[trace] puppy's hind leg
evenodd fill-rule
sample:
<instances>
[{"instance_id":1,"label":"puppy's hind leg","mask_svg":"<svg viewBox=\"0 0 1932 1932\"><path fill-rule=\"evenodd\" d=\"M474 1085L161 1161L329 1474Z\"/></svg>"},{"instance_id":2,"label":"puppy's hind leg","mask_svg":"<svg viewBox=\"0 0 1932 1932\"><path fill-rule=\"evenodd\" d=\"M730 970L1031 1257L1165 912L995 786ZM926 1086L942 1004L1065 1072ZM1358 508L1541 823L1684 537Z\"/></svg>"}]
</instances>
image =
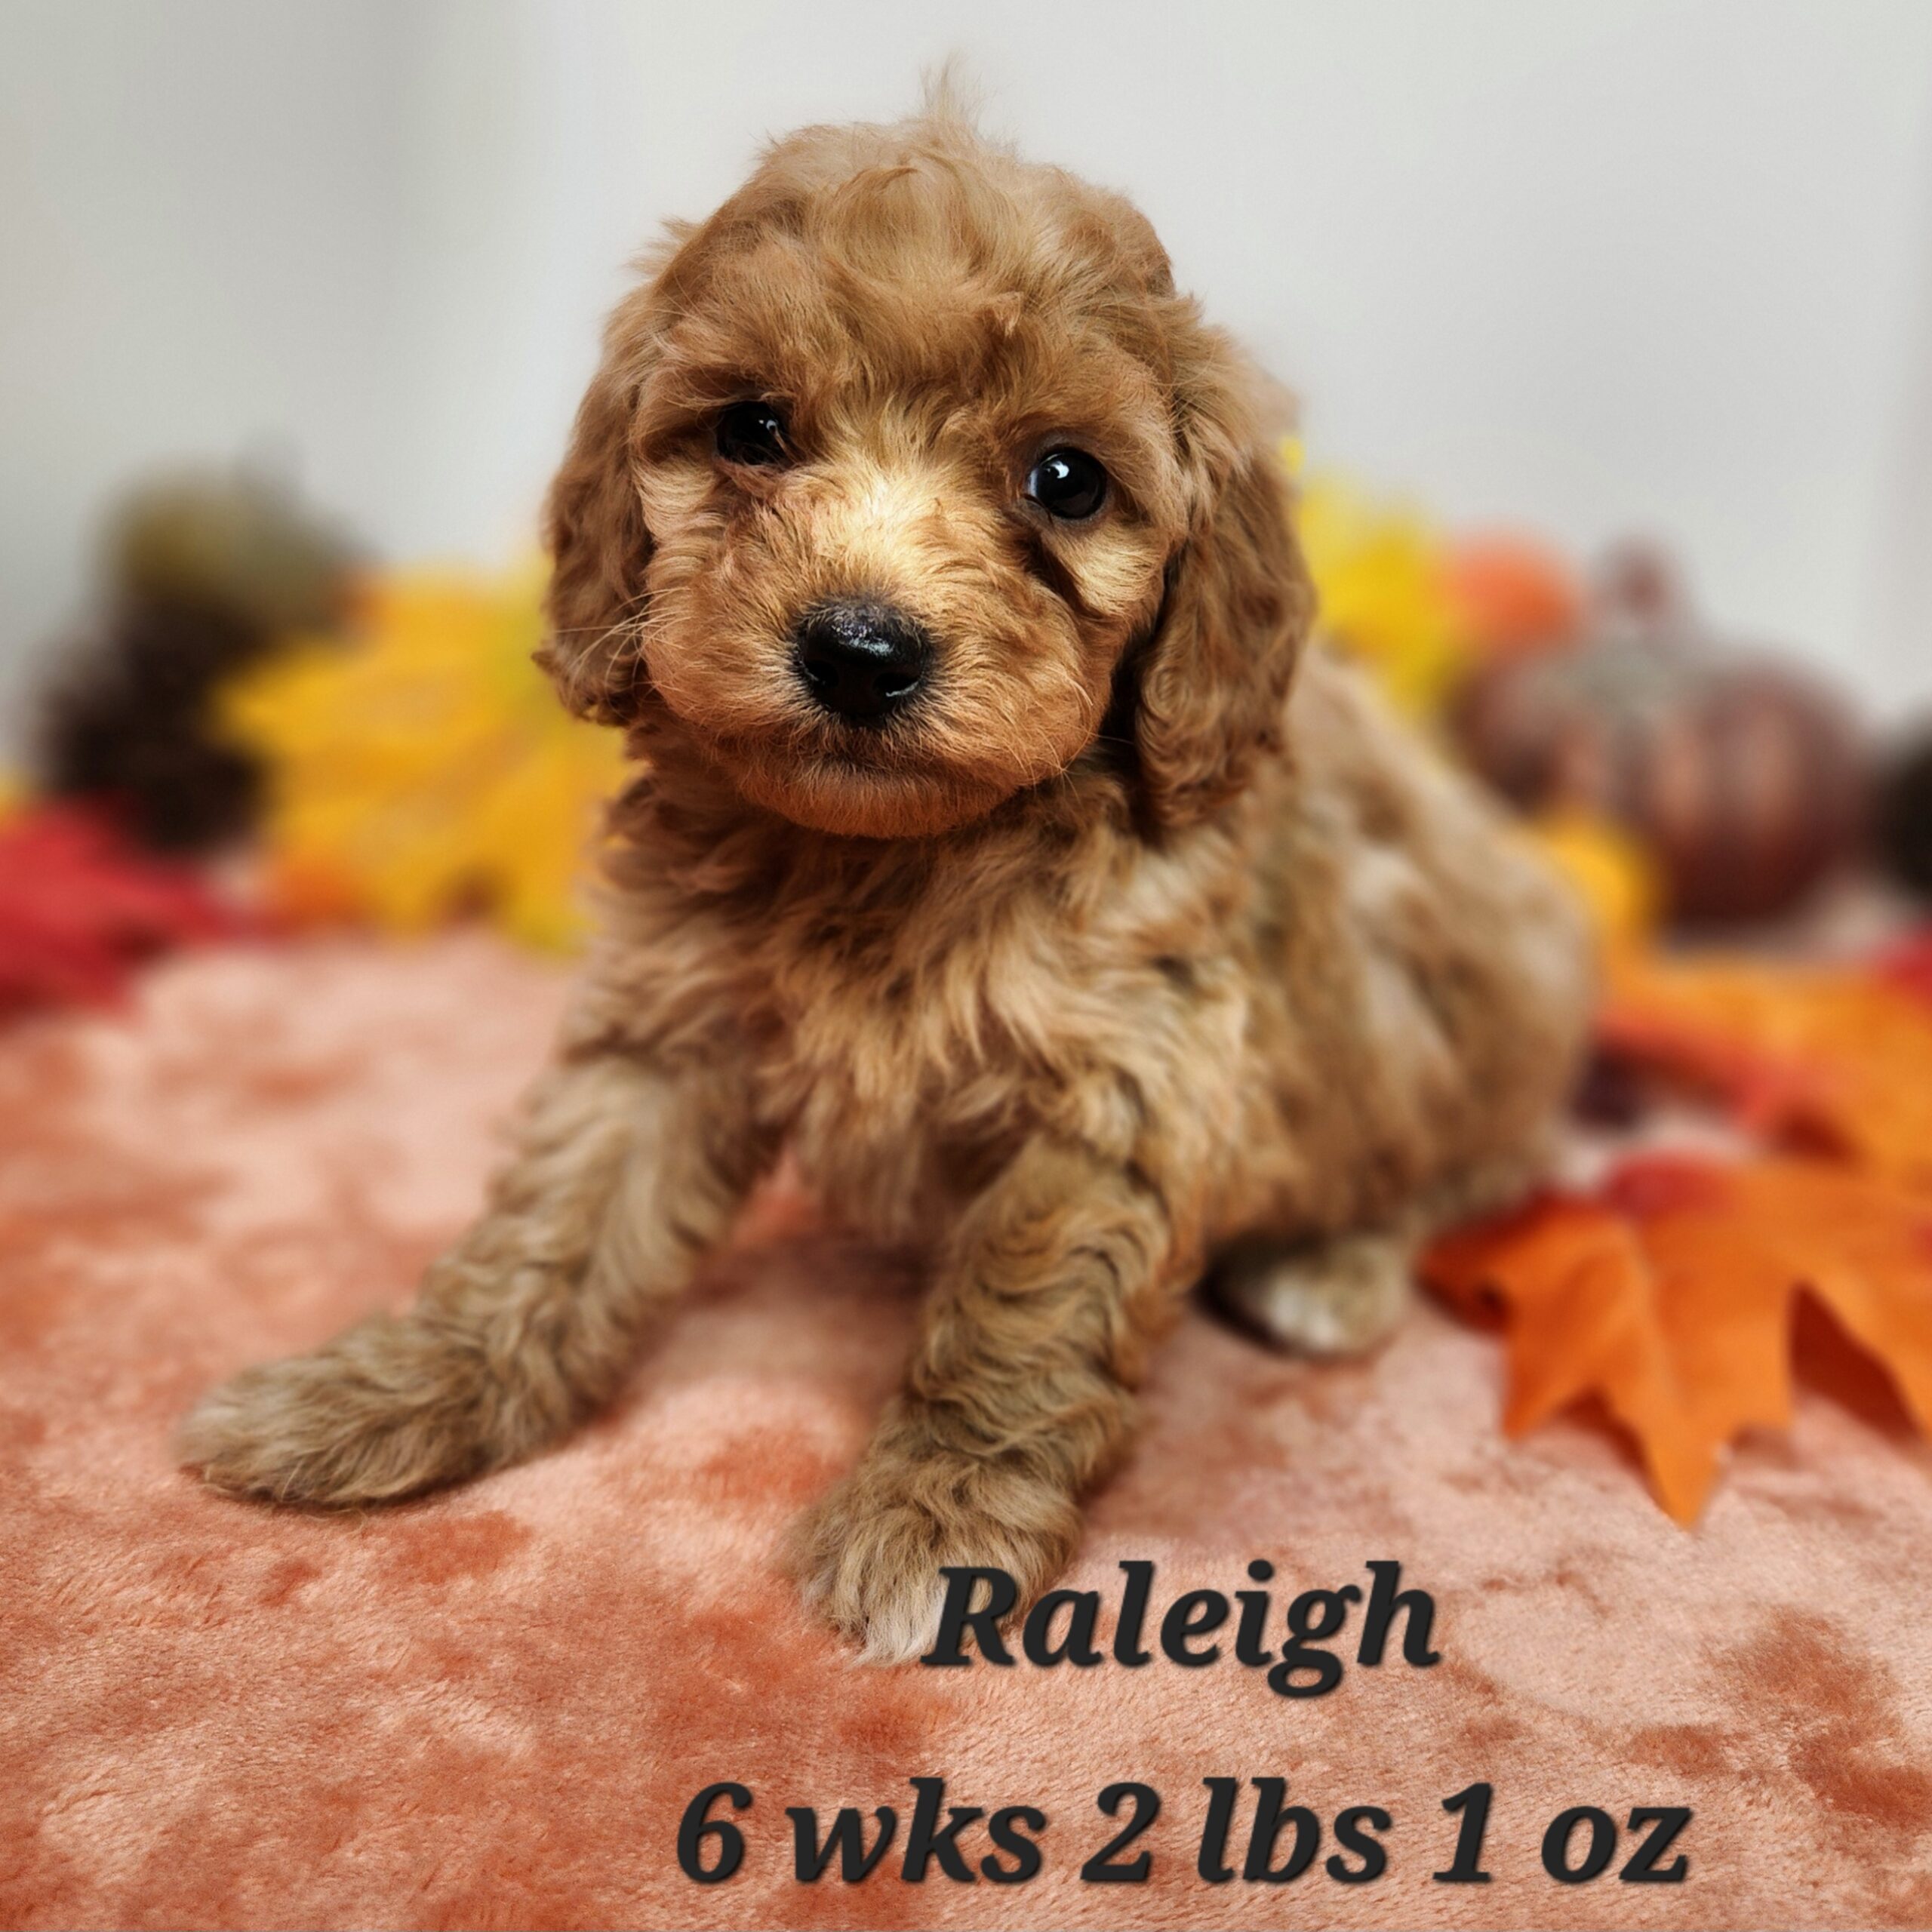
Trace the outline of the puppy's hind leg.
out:
<instances>
[{"instance_id":1,"label":"puppy's hind leg","mask_svg":"<svg viewBox=\"0 0 1932 1932\"><path fill-rule=\"evenodd\" d=\"M217 1487L281 1501L344 1506L395 1500L521 1458L543 1446L614 1391L649 1315L681 1290L702 1254L721 1238L772 1150L754 1131L734 1083L713 1070L663 1070L622 1048L590 1048L551 1071L534 1093L515 1157L494 1185L488 1212L427 1273L417 1303L401 1315L376 1315L312 1353L247 1370L208 1395L181 1427L177 1453Z\"/></svg>"},{"instance_id":2,"label":"puppy's hind leg","mask_svg":"<svg viewBox=\"0 0 1932 1932\"><path fill-rule=\"evenodd\" d=\"M1317 1357L1343 1357L1364 1353L1387 1338L1400 1323L1412 1303L1414 1240L1404 1234L1378 1229L1355 1231L1294 1244L1254 1237L1234 1244L1223 1254L1208 1280L1208 1292L1236 1320L1278 1346Z\"/></svg>"},{"instance_id":3,"label":"puppy's hind leg","mask_svg":"<svg viewBox=\"0 0 1932 1932\"><path fill-rule=\"evenodd\" d=\"M1204 1284L1208 1294L1235 1320L1276 1345L1315 1357L1340 1358L1364 1353L1388 1338L1399 1325L1414 1301L1417 1257L1436 1232L1512 1205L1529 1194L1554 1157L1554 1134L1539 1129L1523 1146L1488 1155L1439 1179L1383 1225L1294 1241L1251 1235L1223 1249Z\"/></svg>"}]
</instances>

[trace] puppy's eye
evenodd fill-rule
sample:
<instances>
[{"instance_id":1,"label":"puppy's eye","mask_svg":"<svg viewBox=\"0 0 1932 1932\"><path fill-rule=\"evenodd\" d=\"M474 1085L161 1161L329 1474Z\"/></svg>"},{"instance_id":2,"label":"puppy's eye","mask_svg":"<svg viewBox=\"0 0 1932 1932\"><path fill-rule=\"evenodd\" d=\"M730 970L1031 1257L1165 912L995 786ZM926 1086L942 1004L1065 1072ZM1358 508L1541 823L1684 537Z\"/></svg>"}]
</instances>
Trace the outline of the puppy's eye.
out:
<instances>
[{"instance_id":1,"label":"puppy's eye","mask_svg":"<svg viewBox=\"0 0 1932 1932\"><path fill-rule=\"evenodd\" d=\"M783 416L773 405L762 401L750 401L734 403L724 409L716 420L715 444L718 455L726 461L748 466L777 466L792 460Z\"/></svg>"},{"instance_id":2,"label":"puppy's eye","mask_svg":"<svg viewBox=\"0 0 1932 1932\"><path fill-rule=\"evenodd\" d=\"M1084 520L1095 515L1106 500L1108 482L1106 472L1097 460L1074 448L1063 448L1050 451L1037 463L1026 480L1026 495L1057 518L1069 521Z\"/></svg>"}]
</instances>

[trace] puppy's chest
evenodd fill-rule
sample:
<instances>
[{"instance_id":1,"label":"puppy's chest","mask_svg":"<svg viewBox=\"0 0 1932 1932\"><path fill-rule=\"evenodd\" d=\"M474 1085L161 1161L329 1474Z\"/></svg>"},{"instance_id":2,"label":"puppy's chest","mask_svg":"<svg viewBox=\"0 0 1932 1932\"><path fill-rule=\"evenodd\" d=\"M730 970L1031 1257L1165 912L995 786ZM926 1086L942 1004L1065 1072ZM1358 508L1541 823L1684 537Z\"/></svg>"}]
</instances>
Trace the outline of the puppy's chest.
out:
<instances>
[{"instance_id":1,"label":"puppy's chest","mask_svg":"<svg viewBox=\"0 0 1932 1932\"><path fill-rule=\"evenodd\" d=\"M757 1073L768 1107L804 1135L864 1149L957 1129L986 1110L989 1089L1014 1090L1055 1057L1051 1014L1081 977L1079 949L1057 933L1020 934L1001 921L963 937L857 932L832 926L811 942L767 951L759 961L755 998L764 1014Z\"/></svg>"},{"instance_id":2,"label":"puppy's chest","mask_svg":"<svg viewBox=\"0 0 1932 1932\"><path fill-rule=\"evenodd\" d=\"M761 1016L755 1072L762 1110L789 1135L802 1168L823 1196L848 1218L886 1231L916 1234L919 1217L975 1185L1026 1135L1044 1129L1132 1159L1139 1137L1201 1086L1225 1087L1241 1029L1240 1001L1227 991L1225 973L1186 971L1161 950L1167 940L1106 918L1069 916L1051 894L954 903L934 929L876 928L830 918L810 935L793 932L746 963Z\"/></svg>"}]
</instances>

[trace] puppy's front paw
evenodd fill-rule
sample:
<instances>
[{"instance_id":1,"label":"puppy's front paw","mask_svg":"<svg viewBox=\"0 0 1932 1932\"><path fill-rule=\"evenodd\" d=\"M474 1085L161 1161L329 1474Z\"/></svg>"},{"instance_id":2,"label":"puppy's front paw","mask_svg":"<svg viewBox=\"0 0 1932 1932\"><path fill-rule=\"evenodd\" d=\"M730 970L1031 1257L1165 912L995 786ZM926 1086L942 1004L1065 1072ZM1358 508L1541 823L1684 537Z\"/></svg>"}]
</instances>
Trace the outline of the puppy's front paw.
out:
<instances>
[{"instance_id":1,"label":"puppy's front paw","mask_svg":"<svg viewBox=\"0 0 1932 1932\"><path fill-rule=\"evenodd\" d=\"M181 1424L174 1445L179 1458L223 1491L279 1501L340 1506L395 1500L473 1472L486 1460L472 1388L465 1388L459 1367L400 1321L377 1317L316 1352L248 1369L210 1392Z\"/></svg>"},{"instance_id":2,"label":"puppy's front paw","mask_svg":"<svg viewBox=\"0 0 1932 1932\"><path fill-rule=\"evenodd\" d=\"M931 1648L937 1635L947 1566L996 1567L1014 1577L1023 1608L1066 1563L1078 1540L1078 1513L1070 1497L1005 1460L888 1439L875 1443L857 1469L801 1521L795 1543L795 1561L806 1598L834 1627L860 1645L863 1660L887 1663L910 1660Z\"/></svg>"}]
</instances>

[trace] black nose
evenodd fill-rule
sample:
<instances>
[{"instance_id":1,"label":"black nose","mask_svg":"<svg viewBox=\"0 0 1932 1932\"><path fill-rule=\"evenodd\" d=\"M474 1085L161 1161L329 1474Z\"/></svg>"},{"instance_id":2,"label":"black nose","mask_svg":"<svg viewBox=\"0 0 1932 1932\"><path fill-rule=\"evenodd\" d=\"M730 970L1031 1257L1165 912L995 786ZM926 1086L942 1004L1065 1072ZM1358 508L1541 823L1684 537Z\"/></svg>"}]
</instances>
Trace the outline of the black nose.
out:
<instances>
[{"instance_id":1,"label":"black nose","mask_svg":"<svg viewBox=\"0 0 1932 1932\"><path fill-rule=\"evenodd\" d=\"M878 724L905 706L921 688L932 655L929 639L920 626L889 606L875 601L832 600L816 605L801 617L794 632L795 659L801 675L815 700L826 709L855 724Z\"/></svg>"}]
</instances>

